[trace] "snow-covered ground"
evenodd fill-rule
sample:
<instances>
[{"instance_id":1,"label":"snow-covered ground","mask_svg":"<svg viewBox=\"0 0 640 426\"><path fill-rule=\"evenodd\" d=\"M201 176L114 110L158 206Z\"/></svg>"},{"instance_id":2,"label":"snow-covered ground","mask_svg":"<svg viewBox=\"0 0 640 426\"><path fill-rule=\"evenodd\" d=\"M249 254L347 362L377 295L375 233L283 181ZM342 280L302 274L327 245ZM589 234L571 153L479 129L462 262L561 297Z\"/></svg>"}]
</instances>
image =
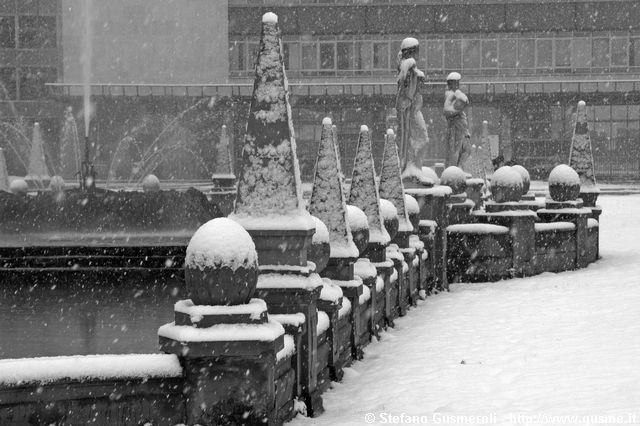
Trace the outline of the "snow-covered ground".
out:
<instances>
[{"instance_id":1,"label":"snow-covered ground","mask_svg":"<svg viewBox=\"0 0 640 426\"><path fill-rule=\"evenodd\" d=\"M382 334L382 341L366 347L364 360L347 369L343 380L323 395L326 413L314 419L298 416L291 425L434 424L499 424L503 425L534 424L640 424L640 213L640 195L621 196L601 195L598 203L604 208L601 224L601 259L584 270L490 283L451 285L451 292L430 297L396 322L396 328ZM454 416L481 416L474 419Z\"/></svg>"}]
</instances>

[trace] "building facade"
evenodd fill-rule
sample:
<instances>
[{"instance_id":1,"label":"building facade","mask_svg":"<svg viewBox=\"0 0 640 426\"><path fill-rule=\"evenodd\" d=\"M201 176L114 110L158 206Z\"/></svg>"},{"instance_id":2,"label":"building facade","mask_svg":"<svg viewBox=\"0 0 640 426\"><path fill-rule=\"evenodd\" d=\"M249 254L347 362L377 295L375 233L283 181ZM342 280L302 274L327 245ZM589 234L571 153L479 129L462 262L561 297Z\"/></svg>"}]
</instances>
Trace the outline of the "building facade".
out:
<instances>
[{"instance_id":1,"label":"building facade","mask_svg":"<svg viewBox=\"0 0 640 426\"><path fill-rule=\"evenodd\" d=\"M469 113L473 136L479 136L483 119L488 121L491 135L499 140L502 157L544 174L556 163L567 161L574 109L579 99L587 101L598 176L606 178L640 178L640 2L633 0L584 1L580 0L203 0L0 0L0 77L3 95L0 110L4 120L42 121L51 151L55 151L64 108L82 93L82 57L86 48L83 6L90 3L92 92L99 119L93 129L95 141L104 146L101 162L106 164L118 143L142 118L133 115L161 111L165 116L178 115L201 97L231 98L236 106L247 102L251 92L255 53L258 46L261 14L270 10L278 14L283 37L284 59L291 85L293 110L303 175L311 176L322 117L330 115L338 126L344 165L348 174L360 124L372 127L375 154L381 154L384 131L393 115L397 55L402 38L415 36L421 44L419 67L427 73L424 113L429 125L430 139L427 163L444 157L442 142L446 124L441 112L445 77L452 70L463 74L463 89L469 94L472 106ZM241 137L244 108L239 107L219 115Z\"/></svg>"}]
</instances>

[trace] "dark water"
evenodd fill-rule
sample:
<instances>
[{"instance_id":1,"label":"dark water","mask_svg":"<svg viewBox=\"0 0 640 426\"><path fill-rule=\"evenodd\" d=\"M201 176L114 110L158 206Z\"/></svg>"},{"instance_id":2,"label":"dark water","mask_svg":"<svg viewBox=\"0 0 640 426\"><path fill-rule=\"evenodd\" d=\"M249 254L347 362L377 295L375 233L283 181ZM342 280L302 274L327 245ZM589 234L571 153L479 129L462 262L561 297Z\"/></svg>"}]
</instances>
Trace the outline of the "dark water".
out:
<instances>
[{"instance_id":1,"label":"dark water","mask_svg":"<svg viewBox=\"0 0 640 426\"><path fill-rule=\"evenodd\" d=\"M157 328L173 319L173 304L183 295L183 282L177 278L168 279L130 278L121 282L77 277L73 279L57 278L34 284L28 280L0 280L0 358L9 358L87 354L150 353L158 352Z\"/></svg>"}]
</instances>

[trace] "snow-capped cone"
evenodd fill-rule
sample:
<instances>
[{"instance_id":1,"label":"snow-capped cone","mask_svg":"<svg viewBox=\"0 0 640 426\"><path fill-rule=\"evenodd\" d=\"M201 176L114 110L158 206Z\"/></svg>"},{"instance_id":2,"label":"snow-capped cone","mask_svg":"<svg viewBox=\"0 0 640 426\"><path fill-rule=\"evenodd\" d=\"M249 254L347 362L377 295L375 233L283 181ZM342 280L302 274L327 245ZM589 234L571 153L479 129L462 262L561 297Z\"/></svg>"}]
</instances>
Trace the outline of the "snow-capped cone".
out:
<instances>
[{"instance_id":1,"label":"snow-capped cone","mask_svg":"<svg viewBox=\"0 0 640 426\"><path fill-rule=\"evenodd\" d=\"M388 130L387 128L386 134L389 135L395 135L395 133L393 129L389 128Z\"/></svg>"},{"instance_id":2,"label":"snow-capped cone","mask_svg":"<svg viewBox=\"0 0 640 426\"><path fill-rule=\"evenodd\" d=\"M287 89L287 82L282 60L280 32L274 14L267 13L263 17L261 40L258 54L254 87L244 141L238 180L238 188L233 218L249 229L265 228L271 225L265 222L268 216L273 225L281 229L284 217L289 218L283 223L291 223L291 228L311 230L315 228L315 224L303 205L299 166L296 151L296 146ZM259 218L264 220L253 220Z\"/></svg>"},{"instance_id":3,"label":"snow-capped cone","mask_svg":"<svg viewBox=\"0 0 640 426\"><path fill-rule=\"evenodd\" d=\"M586 112L586 103L579 100L576 113L576 119L569 156L569 164L578 174L582 188L589 190L596 188L596 184L593 155Z\"/></svg>"},{"instance_id":4,"label":"snow-capped cone","mask_svg":"<svg viewBox=\"0 0 640 426\"><path fill-rule=\"evenodd\" d=\"M390 240L389 235L384 227L381 215L378 189L376 183L375 167L372 154L371 142L367 126L363 126L359 135L358 145L357 145L348 204L353 205L359 208L366 214L369 225L370 238L369 239L370 243L388 244Z\"/></svg>"},{"instance_id":5,"label":"snow-capped cone","mask_svg":"<svg viewBox=\"0 0 640 426\"><path fill-rule=\"evenodd\" d=\"M349 257L358 257L359 253L353 241L348 219L345 199L343 191L343 175L341 171L334 126L329 118L324 118L322 128L321 139L319 145L312 193L309 205L309 213L323 222L328 229L331 252L330 256L334 258Z\"/></svg>"},{"instance_id":6,"label":"snow-capped cone","mask_svg":"<svg viewBox=\"0 0 640 426\"><path fill-rule=\"evenodd\" d=\"M28 177L33 180L40 181L47 180L47 184L50 179L49 171L46 165L43 138L41 132L39 123L35 122L33 128L32 143L28 168Z\"/></svg>"},{"instance_id":7,"label":"snow-capped cone","mask_svg":"<svg viewBox=\"0 0 640 426\"><path fill-rule=\"evenodd\" d=\"M60 145L61 147L59 155L60 173L63 177L70 180L74 178L80 169L82 160L82 155L80 147L80 143L76 121L71 107L66 107L64 115L64 120L62 128Z\"/></svg>"},{"instance_id":8,"label":"snow-capped cone","mask_svg":"<svg viewBox=\"0 0 640 426\"><path fill-rule=\"evenodd\" d=\"M8 173L4 151L1 147L0 150L0 191L9 191L9 180Z\"/></svg>"},{"instance_id":9,"label":"snow-capped cone","mask_svg":"<svg viewBox=\"0 0 640 426\"><path fill-rule=\"evenodd\" d=\"M379 187L379 195L382 199L386 199L394 205L397 210L399 225L398 231L406 233L414 230L411 224L406 208L404 196L404 188L401 177L400 162L394 131L389 129L385 137L385 141Z\"/></svg>"},{"instance_id":10,"label":"snow-capped cone","mask_svg":"<svg viewBox=\"0 0 640 426\"><path fill-rule=\"evenodd\" d=\"M366 125L361 125L360 132L369 132L368 126Z\"/></svg>"}]
</instances>

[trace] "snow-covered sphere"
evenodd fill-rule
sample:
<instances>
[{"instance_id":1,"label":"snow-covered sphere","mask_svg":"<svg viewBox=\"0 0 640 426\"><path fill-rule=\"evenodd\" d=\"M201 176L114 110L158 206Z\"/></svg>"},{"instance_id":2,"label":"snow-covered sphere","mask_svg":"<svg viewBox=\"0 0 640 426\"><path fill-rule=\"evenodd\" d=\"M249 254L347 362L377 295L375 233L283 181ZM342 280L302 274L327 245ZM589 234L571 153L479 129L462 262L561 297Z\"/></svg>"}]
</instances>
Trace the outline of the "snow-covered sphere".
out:
<instances>
[{"instance_id":1,"label":"snow-covered sphere","mask_svg":"<svg viewBox=\"0 0 640 426\"><path fill-rule=\"evenodd\" d=\"M419 226L420 216L419 218L420 209L419 205L416 199L412 195L405 194L404 199L407 212L410 221L415 231L418 231Z\"/></svg>"},{"instance_id":2,"label":"snow-covered sphere","mask_svg":"<svg viewBox=\"0 0 640 426\"><path fill-rule=\"evenodd\" d=\"M329 261L331 251L330 240L330 236L327 226L318 218L312 215L315 225L315 232L312 238L312 244L307 249L307 258L316 265L316 272L319 273L326 268Z\"/></svg>"},{"instance_id":3,"label":"snow-covered sphere","mask_svg":"<svg viewBox=\"0 0 640 426\"><path fill-rule=\"evenodd\" d=\"M548 179L549 185L549 194L552 199L559 202L576 200L579 196L580 192L580 180L579 176L575 170L566 164L560 164L553 169L550 174Z\"/></svg>"},{"instance_id":4,"label":"snow-covered sphere","mask_svg":"<svg viewBox=\"0 0 640 426\"><path fill-rule=\"evenodd\" d=\"M463 170L456 166L450 166L444 170L440 178L440 184L445 185L450 187L454 195L463 193L466 189L466 174Z\"/></svg>"},{"instance_id":5,"label":"snow-covered sphere","mask_svg":"<svg viewBox=\"0 0 640 426\"><path fill-rule=\"evenodd\" d=\"M523 166L519 165L513 165L515 166L511 166L513 170L517 171L521 176L523 185L523 194L525 194L529 192L530 186L530 175L528 171Z\"/></svg>"},{"instance_id":6,"label":"snow-covered sphere","mask_svg":"<svg viewBox=\"0 0 640 426\"><path fill-rule=\"evenodd\" d=\"M258 276L258 258L254 243L247 231L233 220L226 218L216 218L202 225L193 235L187 247L185 261L185 281L188 294L195 305L234 305L247 303L255 292Z\"/></svg>"},{"instance_id":7,"label":"snow-covered sphere","mask_svg":"<svg viewBox=\"0 0 640 426\"><path fill-rule=\"evenodd\" d=\"M359 208L353 205L347 205L347 216L351 230L355 230L368 229L369 228L366 214Z\"/></svg>"},{"instance_id":8,"label":"snow-covered sphere","mask_svg":"<svg viewBox=\"0 0 640 426\"><path fill-rule=\"evenodd\" d=\"M385 228L387 231L392 241L398 231L399 227L399 221L397 208L393 204L391 201L384 199L380 199L380 209Z\"/></svg>"},{"instance_id":9,"label":"snow-covered sphere","mask_svg":"<svg viewBox=\"0 0 640 426\"><path fill-rule=\"evenodd\" d=\"M49 188L52 192L57 193L63 192L65 189L65 182L62 176L56 175L51 178L49 185Z\"/></svg>"},{"instance_id":10,"label":"snow-covered sphere","mask_svg":"<svg viewBox=\"0 0 640 426\"><path fill-rule=\"evenodd\" d=\"M440 184L440 179L434 169L430 167L422 167L422 170L423 176L427 178L432 180L434 185Z\"/></svg>"},{"instance_id":11,"label":"snow-covered sphere","mask_svg":"<svg viewBox=\"0 0 640 426\"><path fill-rule=\"evenodd\" d=\"M359 208L353 205L347 205L347 217L351 231L353 240L360 254L364 253L369 241L369 227L366 214Z\"/></svg>"},{"instance_id":12,"label":"snow-covered sphere","mask_svg":"<svg viewBox=\"0 0 640 426\"><path fill-rule=\"evenodd\" d=\"M278 17L275 13L271 12L268 12L263 15L262 20L263 23L270 23L274 24L278 23Z\"/></svg>"},{"instance_id":13,"label":"snow-covered sphere","mask_svg":"<svg viewBox=\"0 0 640 426\"><path fill-rule=\"evenodd\" d=\"M515 202L520 201L523 190L523 184L521 174L509 166L502 166L494 172L491 182L491 191L493 199L496 203L511 202Z\"/></svg>"},{"instance_id":14,"label":"snow-covered sphere","mask_svg":"<svg viewBox=\"0 0 640 426\"><path fill-rule=\"evenodd\" d=\"M23 179L22 178L19 178L12 180L9 186L10 193L11 192L15 194L27 194L28 190L28 186L27 182Z\"/></svg>"},{"instance_id":15,"label":"snow-covered sphere","mask_svg":"<svg viewBox=\"0 0 640 426\"><path fill-rule=\"evenodd\" d=\"M155 175L151 174L145 177L142 182L143 191L146 192L156 192L160 191L160 181Z\"/></svg>"}]
</instances>

